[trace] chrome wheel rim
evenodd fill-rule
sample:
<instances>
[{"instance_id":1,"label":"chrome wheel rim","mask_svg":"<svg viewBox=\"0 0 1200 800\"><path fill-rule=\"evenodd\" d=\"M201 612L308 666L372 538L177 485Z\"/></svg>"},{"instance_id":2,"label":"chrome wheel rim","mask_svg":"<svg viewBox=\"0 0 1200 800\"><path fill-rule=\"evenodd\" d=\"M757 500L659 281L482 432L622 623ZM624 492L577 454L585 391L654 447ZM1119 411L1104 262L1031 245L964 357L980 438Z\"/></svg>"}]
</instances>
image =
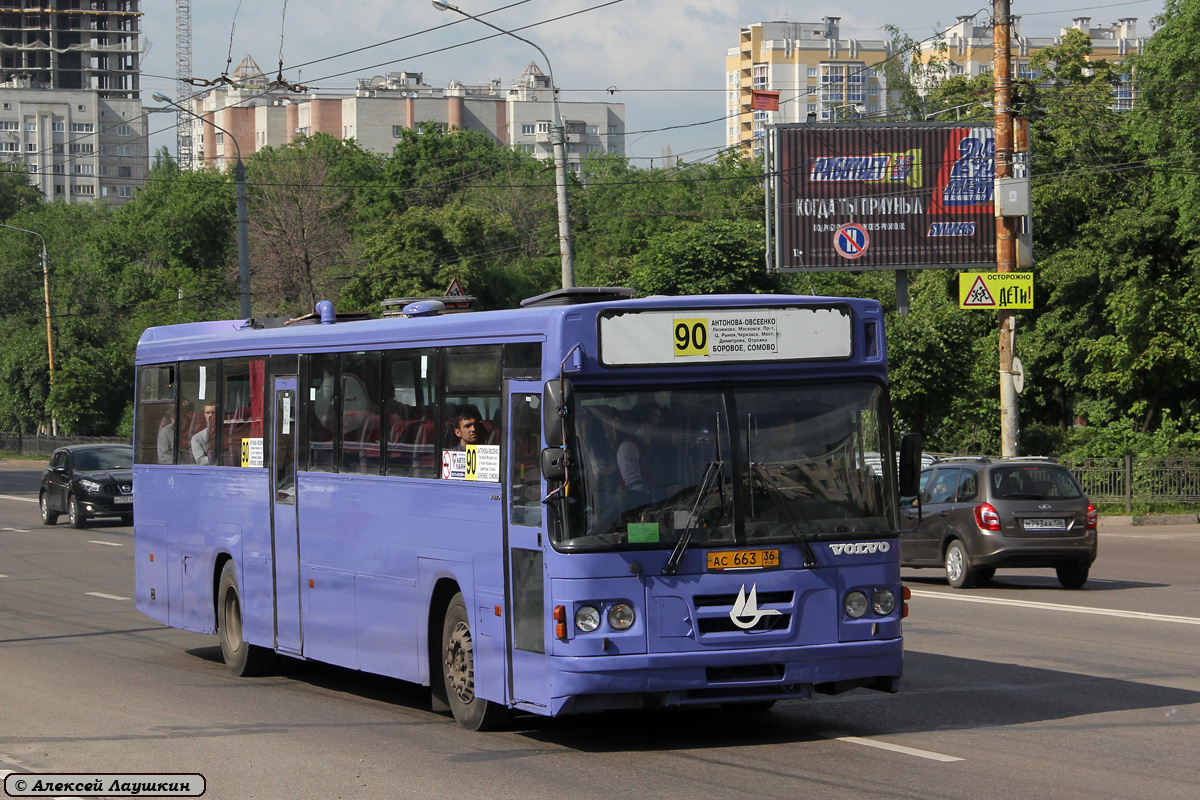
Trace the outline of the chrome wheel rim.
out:
<instances>
[{"instance_id":1,"label":"chrome wheel rim","mask_svg":"<svg viewBox=\"0 0 1200 800\"><path fill-rule=\"evenodd\" d=\"M469 703L474 699L473 684L473 649L470 630L467 623L460 621L455 624L446 644L445 659L445 672L447 687L464 703Z\"/></svg>"},{"instance_id":2,"label":"chrome wheel rim","mask_svg":"<svg viewBox=\"0 0 1200 800\"><path fill-rule=\"evenodd\" d=\"M946 570L949 580L955 582L961 579L964 568L964 563L963 554L960 548L952 546L947 552L946 561Z\"/></svg>"}]
</instances>

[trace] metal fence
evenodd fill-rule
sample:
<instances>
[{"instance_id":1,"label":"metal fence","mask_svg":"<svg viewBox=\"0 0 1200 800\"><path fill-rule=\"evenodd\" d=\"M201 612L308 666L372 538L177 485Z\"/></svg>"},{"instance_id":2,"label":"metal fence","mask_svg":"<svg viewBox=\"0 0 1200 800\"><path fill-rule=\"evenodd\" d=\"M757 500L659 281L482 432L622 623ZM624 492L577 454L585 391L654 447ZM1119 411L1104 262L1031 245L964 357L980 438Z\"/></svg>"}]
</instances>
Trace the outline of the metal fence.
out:
<instances>
[{"instance_id":1,"label":"metal fence","mask_svg":"<svg viewBox=\"0 0 1200 800\"><path fill-rule=\"evenodd\" d=\"M1127 456L1112 458L1058 458L1057 461L1069 469L1081 483L1092 502L1110 503L1124 503L1127 513L1134 503L1200 503L1200 458L1168 457L1145 458Z\"/></svg>"},{"instance_id":2,"label":"metal fence","mask_svg":"<svg viewBox=\"0 0 1200 800\"><path fill-rule=\"evenodd\" d=\"M0 432L0 453L14 453L18 455L31 455L44 456L47 460L56 448L69 445L97 443L110 443L131 444L131 440L126 437L53 436L44 434L28 434Z\"/></svg>"}]
</instances>

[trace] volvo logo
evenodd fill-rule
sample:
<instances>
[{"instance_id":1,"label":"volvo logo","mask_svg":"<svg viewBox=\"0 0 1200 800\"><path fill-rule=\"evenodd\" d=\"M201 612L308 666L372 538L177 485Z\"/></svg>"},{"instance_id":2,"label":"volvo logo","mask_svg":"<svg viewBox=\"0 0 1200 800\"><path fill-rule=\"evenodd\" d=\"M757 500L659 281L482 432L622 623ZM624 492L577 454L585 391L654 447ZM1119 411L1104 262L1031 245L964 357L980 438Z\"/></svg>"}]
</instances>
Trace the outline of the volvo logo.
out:
<instances>
[{"instance_id":1,"label":"volvo logo","mask_svg":"<svg viewBox=\"0 0 1200 800\"><path fill-rule=\"evenodd\" d=\"M748 597L743 583L729 614L730 618L737 627L748 630L757 625L764 616L780 615L781 611L772 609L758 609L756 591L756 584L752 584Z\"/></svg>"},{"instance_id":2,"label":"volvo logo","mask_svg":"<svg viewBox=\"0 0 1200 800\"><path fill-rule=\"evenodd\" d=\"M853 555L883 553L887 553L890 549L890 543L886 542L870 542L868 543L859 543L831 544L830 547L833 555Z\"/></svg>"}]
</instances>

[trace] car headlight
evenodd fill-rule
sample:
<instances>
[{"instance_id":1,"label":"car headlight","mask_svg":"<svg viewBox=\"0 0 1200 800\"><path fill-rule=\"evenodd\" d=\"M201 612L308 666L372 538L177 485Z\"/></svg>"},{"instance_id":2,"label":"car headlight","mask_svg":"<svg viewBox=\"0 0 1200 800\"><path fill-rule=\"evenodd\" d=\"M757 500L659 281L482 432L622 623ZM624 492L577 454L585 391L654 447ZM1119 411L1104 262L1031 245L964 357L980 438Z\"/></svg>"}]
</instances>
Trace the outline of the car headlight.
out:
<instances>
[{"instance_id":1,"label":"car headlight","mask_svg":"<svg viewBox=\"0 0 1200 800\"><path fill-rule=\"evenodd\" d=\"M894 593L889 589L881 589L874 592L872 599L872 608L877 615L886 616L890 614L895 610L896 604L896 598Z\"/></svg>"},{"instance_id":2,"label":"car headlight","mask_svg":"<svg viewBox=\"0 0 1200 800\"><path fill-rule=\"evenodd\" d=\"M95 493L100 491L101 485L94 481L86 479L79 480L79 487L90 493Z\"/></svg>"},{"instance_id":3,"label":"car headlight","mask_svg":"<svg viewBox=\"0 0 1200 800\"><path fill-rule=\"evenodd\" d=\"M600 615L599 610L592 606L586 605L578 608L575 614L575 624L579 630L586 633L594 631L599 627L600 621Z\"/></svg>"},{"instance_id":4,"label":"car headlight","mask_svg":"<svg viewBox=\"0 0 1200 800\"><path fill-rule=\"evenodd\" d=\"M621 631L625 631L632 627L635 621L635 613L633 607L626 603L616 603L609 609L607 617L609 624L614 630Z\"/></svg>"},{"instance_id":5,"label":"car headlight","mask_svg":"<svg viewBox=\"0 0 1200 800\"><path fill-rule=\"evenodd\" d=\"M866 595L860 591L856 590L850 592L845 596L844 603L844 609L846 614L852 618L858 619L862 617L866 612L868 608L868 600Z\"/></svg>"}]
</instances>

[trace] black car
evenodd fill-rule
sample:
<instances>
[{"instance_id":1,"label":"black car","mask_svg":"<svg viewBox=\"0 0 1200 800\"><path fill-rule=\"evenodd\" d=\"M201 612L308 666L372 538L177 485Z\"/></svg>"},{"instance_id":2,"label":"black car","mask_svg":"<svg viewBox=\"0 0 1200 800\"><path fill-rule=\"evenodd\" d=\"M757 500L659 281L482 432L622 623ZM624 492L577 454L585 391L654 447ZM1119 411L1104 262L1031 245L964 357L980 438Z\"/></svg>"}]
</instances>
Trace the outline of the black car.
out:
<instances>
[{"instance_id":1,"label":"black car","mask_svg":"<svg viewBox=\"0 0 1200 800\"><path fill-rule=\"evenodd\" d=\"M73 528L83 528L92 517L120 517L126 524L133 521L132 463L133 451L131 446L114 444L94 444L69 446L56 449L43 475L39 495L39 501L43 525L53 525L64 512Z\"/></svg>"},{"instance_id":2,"label":"black car","mask_svg":"<svg viewBox=\"0 0 1200 800\"><path fill-rule=\"evenodd\" d=\"M907 567L944 567L951 587L966 588L992 579L997 568L1054 568L1062 587L1073 589L1083 587L1097 553L1097 512L1069 470L1047 459L1030 457L998 460L982 457L940 460L920 474L921 502L919 511L914 501L905 505L905 531L901 539L901 565Z\"/></svg>"}]
</instances>

